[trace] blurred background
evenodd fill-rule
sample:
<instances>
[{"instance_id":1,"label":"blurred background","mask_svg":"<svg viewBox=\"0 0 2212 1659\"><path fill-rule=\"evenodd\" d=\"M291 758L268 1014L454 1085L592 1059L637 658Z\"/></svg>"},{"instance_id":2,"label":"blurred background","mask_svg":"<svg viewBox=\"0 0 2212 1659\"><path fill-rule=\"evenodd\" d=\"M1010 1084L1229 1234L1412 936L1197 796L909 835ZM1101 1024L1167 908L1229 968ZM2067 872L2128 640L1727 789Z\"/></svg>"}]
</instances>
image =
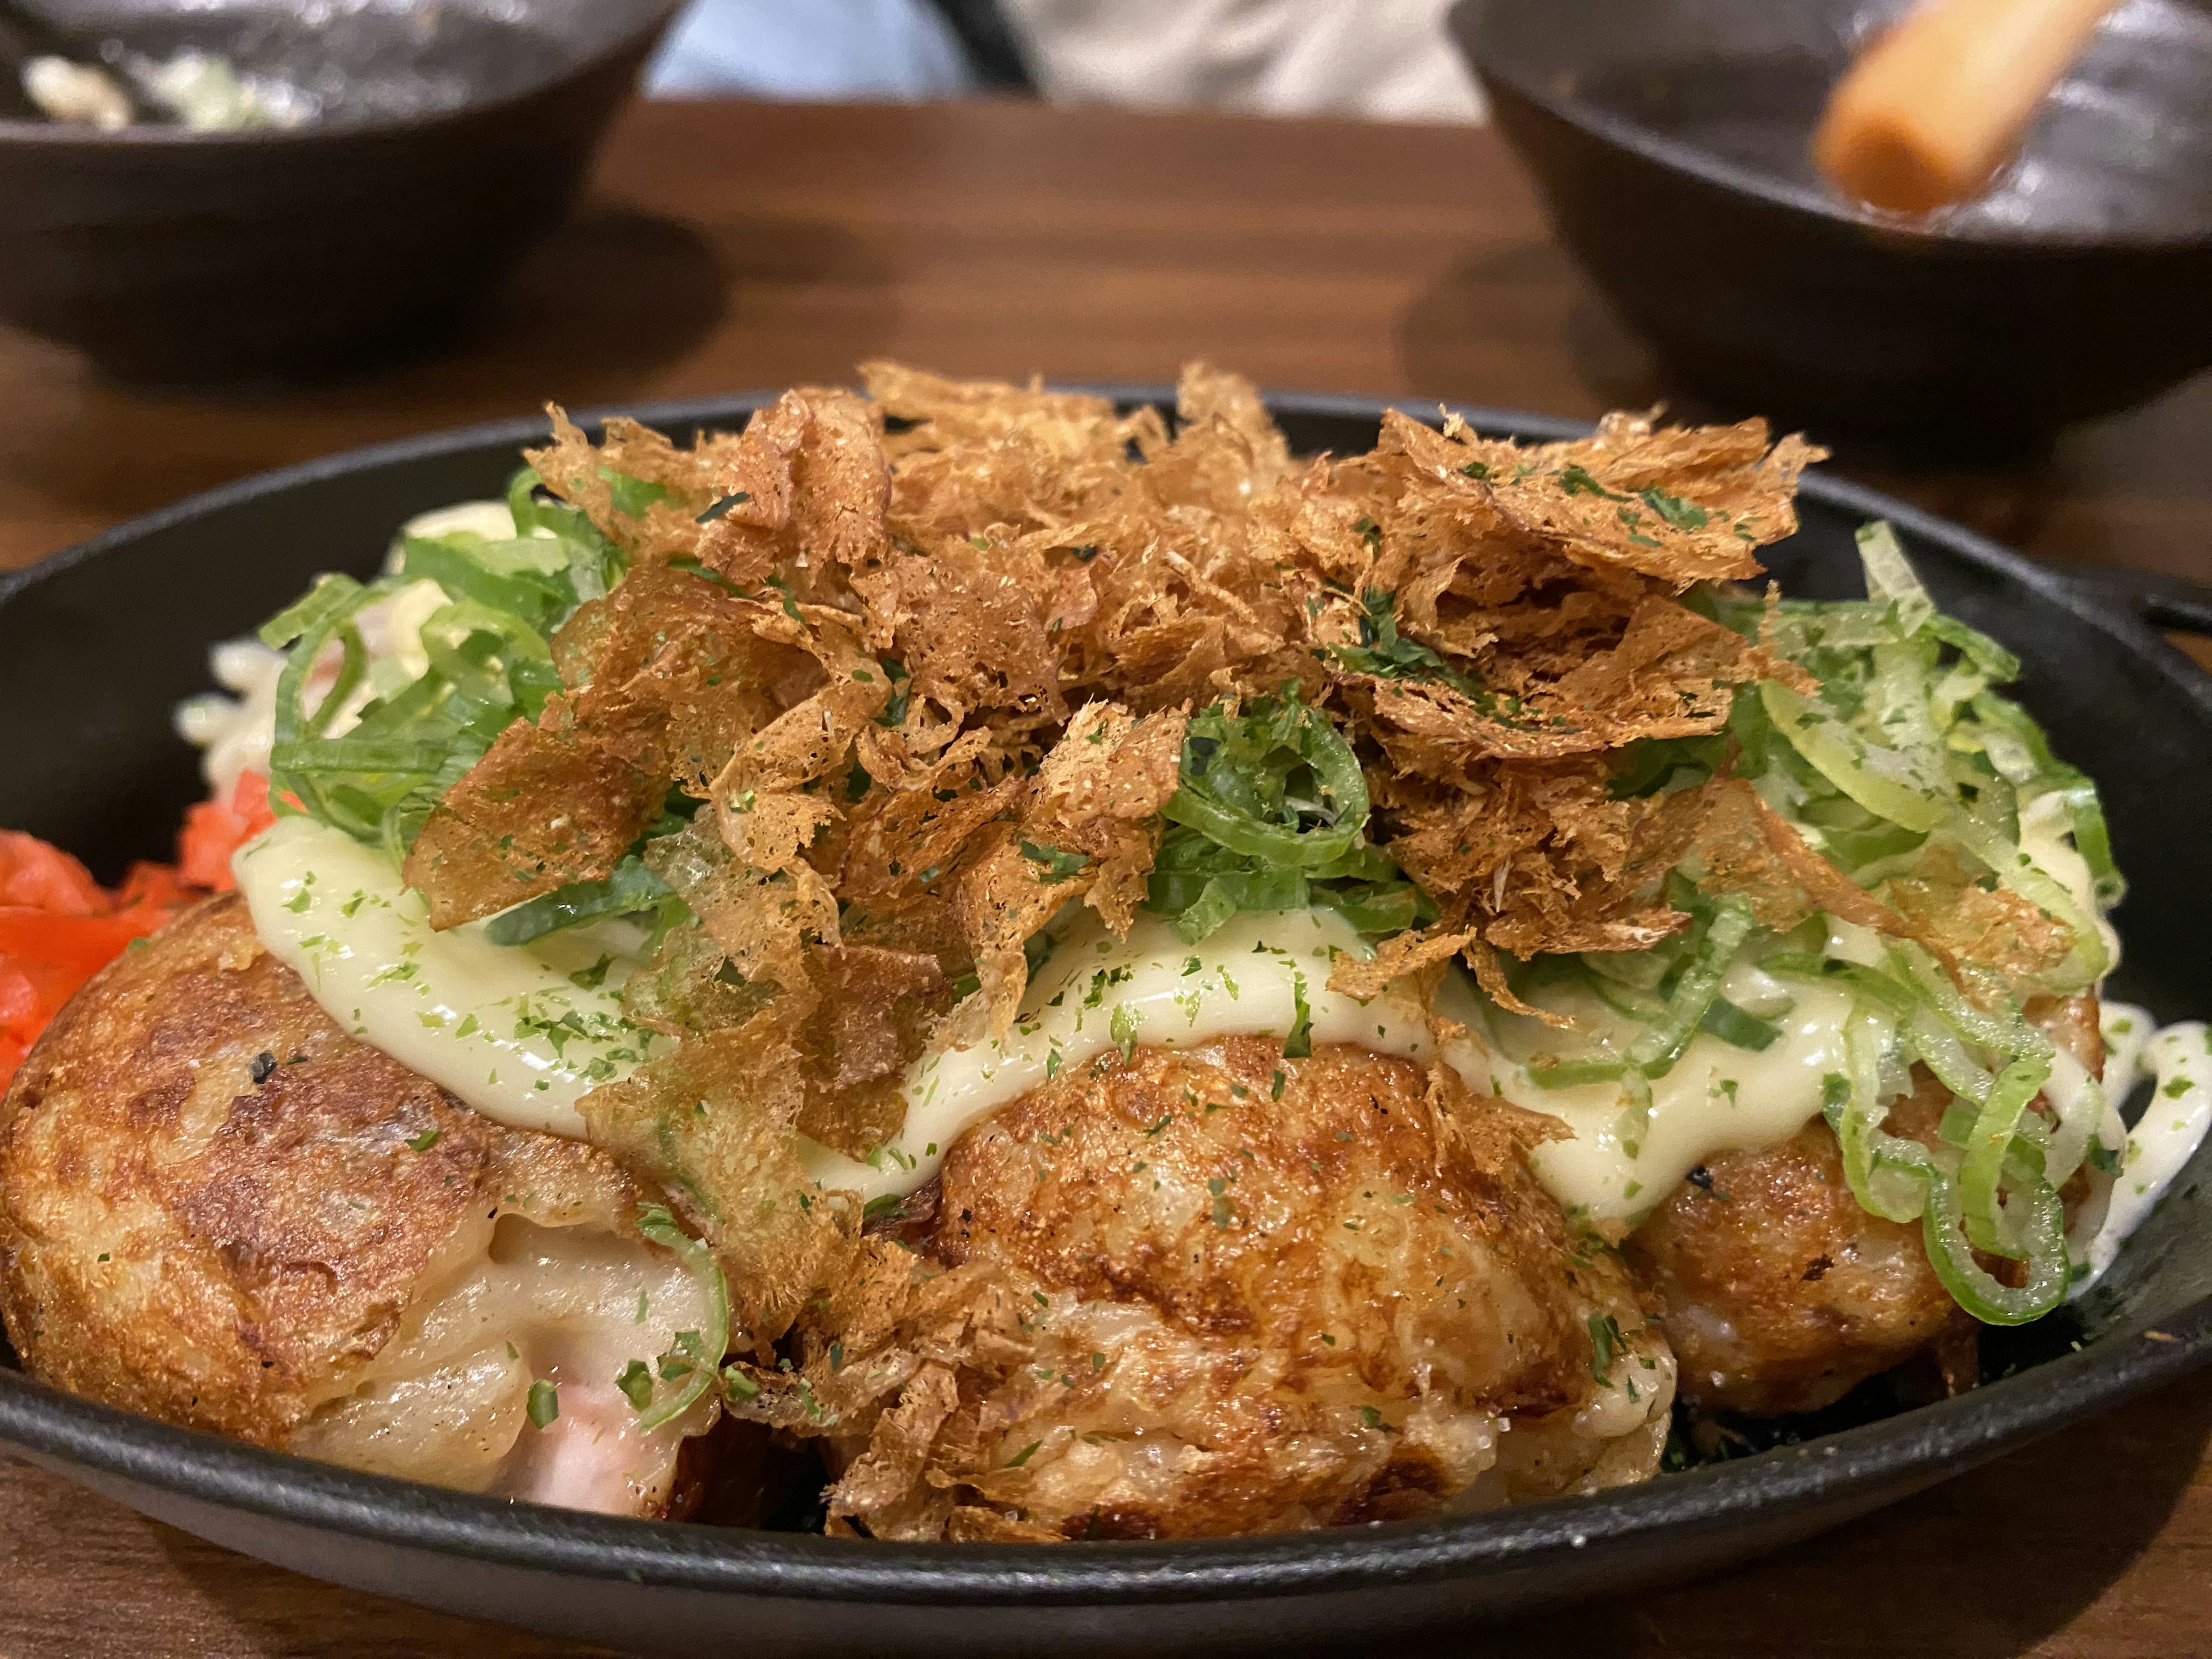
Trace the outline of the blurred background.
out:
<instances>
[{"instance_id":1,"label":"blurred background","mask_svg":"<svg viewBox=\"0 0 2212 1659\"><path fill-rule=\"evenodd\" d=\"M769 0L693 0L653 64L648 87L656 96L730 94L822 99L929 99L990 90L1040 94L1054 100L1151 106L1195 106L1283 114L1339 114L1401 120L1479 120L1483 100L1444 26L1450 0L812 0L799 7Z\"/></svg>"},{"instance_id":2,"label":"blurred background","mask_svg":"<svg viewBox=\"0 0 2212 1659\"><path fill-rule=\"evenodd\" d=\"M1814 138L1832 89L1911 0L3 0L0 7L0 568L223 480L366 441L565 404L590 408L847 378L860 358L893 354L950 374L1159 383L1203 356L1272 386L1589 416L1662 402L1685 419L1771 418L1831 446L1842 465L2039 555L2212 576L2212 0L1927 0L1955 7L2073 12L2080 27L2020 111L2025 140L1966 200L1919 215L1870 208L1814 169Z\"/></svg>"}]
</instances>

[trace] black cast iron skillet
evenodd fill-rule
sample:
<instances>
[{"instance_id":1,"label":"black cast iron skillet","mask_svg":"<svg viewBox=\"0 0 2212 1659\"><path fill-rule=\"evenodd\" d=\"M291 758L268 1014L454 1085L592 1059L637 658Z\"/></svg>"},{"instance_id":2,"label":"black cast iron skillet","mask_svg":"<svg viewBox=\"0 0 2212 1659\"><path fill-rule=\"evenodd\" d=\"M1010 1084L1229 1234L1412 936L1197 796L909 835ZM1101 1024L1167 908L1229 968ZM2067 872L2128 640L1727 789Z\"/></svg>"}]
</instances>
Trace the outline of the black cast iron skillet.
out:
<instances>
[{"instance_id":1,"label":"black cast iron skillet","mask_svg":"<svg viewBox=\"0 0 2212 1659\"><path fill-rule=\"evenodd\" d=\"M0 1364L0 1442L109 1496L215 1541L320 1577L442 1608L656 1653L990 1652L1261 1649L1381 1638L1688 1577L1807 1537L2212 1359L2212 1156L2201 1157L2094 1297L2076 1311L1991 1345L1988 1385L1950 1401L1617 1492L1472 1516L1261 1539L1050 1547L860 1545L807 1535L611 1520L361 1475L165 1426L58 1394ZM182 807L198 793L193 757L168 731L172 704L205 686L206 646L250 630L325 568L370 574L402 520L420 510L497 492L541 425L527 420L386 446L248 480L120 528L0 583L0 820L78 850L110 878L130 856L163 854ZM2118 918L2129 952L2114 988L2168 1020L2212 1011L2212 868L2200 851L2212 810L2212 683L2121 603L1896 501L1815 476L1800 497L1805 528L1769 556L1790 592L1814 598L1859 592L1850 531L1874 515L1891 519L1942 605L2018 649L2027 665L2021 691L2059 746L2100 776L2134 896ZM1297 448L1358 451L1372 445L1381 405L1344 398L1277 397L1272 405ZM639 411L673 434L735 424L763 398L738 398ZM1538 416L1465 410L1484 433L1545 440L1575 429ZM1125 400L1167 400L1164 389L1117 388Z\"/></svg>"}]
</instances>

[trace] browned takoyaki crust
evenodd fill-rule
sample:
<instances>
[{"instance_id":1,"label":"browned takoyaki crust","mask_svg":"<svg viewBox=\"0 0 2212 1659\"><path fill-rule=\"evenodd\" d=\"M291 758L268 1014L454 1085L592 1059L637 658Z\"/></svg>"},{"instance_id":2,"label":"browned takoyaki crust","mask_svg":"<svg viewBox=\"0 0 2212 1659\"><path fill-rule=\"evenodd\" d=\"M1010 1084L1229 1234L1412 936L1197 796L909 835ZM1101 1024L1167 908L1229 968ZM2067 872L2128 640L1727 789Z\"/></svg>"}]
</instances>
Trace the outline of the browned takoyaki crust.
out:
<instances>
[{"instance_id":1,"label":"browned takoyaki crust","mask_svg":"<svg viewBox=\"0 0 2212 1659\"><path fill-rule=\"evenodd\" d=\"M1238 1036L1194 1049L1115 1053L1020 1098L970 1132L948 1154L932 1220L902 1231L917 1257L885 1244L877 1270L897 1276L883 1297L858 1289L802 1322L806 1413L789 1409L789 1380L769 1379L769 1410L830 1437L843 1473L831 1514L891 1537L1166 1537L1261 1532L1407 1516L1645 1476L1656 1468L1671 1395L1672 1364L1613 1254L1571 1231L1523 1159L1537 1121L1411 1061L1334 1045L1287 1060L1274 1040Z\"/></svg>"},{"instance_id":2,"label":"browned takoyaki crust","mask_svg":"<svg viewBox=\"0 0 2212 1659\"><path fill-rule=\"evenodd\" d=\"M58 1016L0 1101L0 1314L27 1368L48 1382L112 1405L266 1446L281 1447L318 1406L348 1393L354 1376L394 1337L417 1292L480 1250L502 1205L556 1228L589 1215L598 1225L627 1231L640 1194L605 1154L577 1143L500 1127L337 1027L292 972L258 944L244 902L233 895L203 903L100 972Z\"/></svg>"},{"instance_id":3,"label":"browned takoyaki crust","mask_svg":"<svg viewBox=\"0 0 2212 1659\"><path fill-rule=\"evenodd\" d=\"M1850 1193L1835 1135L1818 1121L1778 1146L1723 1153L1709 1160L1627 1243L1631 1268L1662 1297L1664 1325L1679 1362L1678 1386L1684 1399L1699 1406L1763 1416L1805 1412L1829 1405L1868 1377L1901 1364L1945 1334L1972 1327L1929 1266L1919 1225L1893 1223L1865 1211Z\"/></svg>"},{"instance_id":4,"label":"browned takoyaki crust","mask_svg":"<svg viewBox=\"0 0 2212 1659\"><path fill-rule=\"evenodd\" d=\"M1920 1223L1896 1224L1864 1210L1849 1190L1835 1134L1819 1120L1775 1147L1721 1153L1693 1173L1626 1243L1631 1269L1660 1297L1667 1334L1680 1363L1679 1389L1689 1403L1760 1417L1814 1411L1834 1402L1863 1381L1936 1346L1945 1377L1971 1384L1975 1322L1954 1303L1929 1261ZM2028 1015L2094 1073L2100 1073L2104 1057L2094 994L2033 1005ZM1892 1108L1888 1131L1932 1144L1951 1094L1923 1072L1913 1091Z\"/></svg>"}]
</instances>

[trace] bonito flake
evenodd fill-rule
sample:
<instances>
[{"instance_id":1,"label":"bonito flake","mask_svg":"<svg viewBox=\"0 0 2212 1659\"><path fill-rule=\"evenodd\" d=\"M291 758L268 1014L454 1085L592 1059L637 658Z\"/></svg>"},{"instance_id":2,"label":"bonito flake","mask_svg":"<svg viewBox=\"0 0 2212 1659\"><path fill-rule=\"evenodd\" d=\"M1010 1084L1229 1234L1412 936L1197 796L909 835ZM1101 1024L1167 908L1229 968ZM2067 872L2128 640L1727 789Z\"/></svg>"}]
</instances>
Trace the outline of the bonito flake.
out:
<instances>
[{"instance_id":1,"label":"bonito flake","mask_svg":"<svg viewBox=\"0 0 2212 1659\"><path fill-rule=\"evenodd\" d=\"M556 410L553 441L531 458L548 492L586 515L627 560L627 574L568 621L553 643L562 687L538 722L512 727L433 812L407 866L444 927L609 872L635 853L684 903L623 990L629 1014L668 1039L644 1071L586 1099L593 1134L666 1183L732 1270L748 1332L771 1339L813 1295L868 1270L911 1322L900 1252L860 1241L857 1203L805 1177L799 1136L863 1158L899 1128L902 1071L929 1048L1006 1028L1026 986L1025 943L1071 902L1122 933L1146 897L1192 713L1293 690L1351 741L1374 803L1366 833L1420 888L1437 915L1338 980L1367 995L1394 974L1435 976L1455 956L1510 1007L1507 960L1547 951L1642 950L1686 925L1664 898L1666 873L1691 859L1778 921L1823 905L1958 958L2014 965L2058 948L2048 928L1930 863L1896 884L1893 903L1826 890L1844 879L1727 775L1650 795L1614 793L1634 744L1722 734L1736 688L1769 677L1810 688L1796 668L1683 602L1693 585L1755 576L1757 548L1794 531L1793 487L1818 450L1754 423L1691 430L1615 415L1587 440L1523 447L1392 412L1367 454L1296 457L1249 382L1200 364L1185 371L1173 416L1092 396L943 378L880 362L862 368L866 392L799 387L731 432L679 442L618 421L595 443ZM909 1388L842 1488L847 1513L873 1513L915 1481L916 1449L954 1417L951 1364L920 1345ZM1013 1287L977 1284L943 1353L996 1352ZM981 1511L914 1522L981 1536L1018 1523ZM779 1384L777 1411L820 1409Z\"/></svg>"},{"instance_id":2,"label":"bonito flake","mask_svg":"<svg viewBox=\"0 0 2212 1659\"><path fill-rule=\"evenodd\" d=\"M1017 819L993 824L959 884L954 907L975 949L981 988L993 1034L1003 1034L1011 1024L1026 986L1025 943L1070 901L1083 899L1118 933L1126 933L1144 893L1160 835L1159 811L1176 791L1185 718L1177 711L1137 719L1109 705L1092 704L1079 711L1026 792Z\"/></svg>"}]
</instances>

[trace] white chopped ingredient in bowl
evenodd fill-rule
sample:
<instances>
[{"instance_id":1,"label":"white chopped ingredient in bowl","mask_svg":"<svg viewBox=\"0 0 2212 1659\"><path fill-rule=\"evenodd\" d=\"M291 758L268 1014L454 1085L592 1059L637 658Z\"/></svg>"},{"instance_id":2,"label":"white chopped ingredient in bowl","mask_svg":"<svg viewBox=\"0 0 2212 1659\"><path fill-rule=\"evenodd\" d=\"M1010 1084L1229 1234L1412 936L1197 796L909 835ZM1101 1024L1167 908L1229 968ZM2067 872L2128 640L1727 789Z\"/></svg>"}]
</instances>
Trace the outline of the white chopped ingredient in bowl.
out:
<instances>
[{"instance_id":1,"label":"white chopped ingredient in bowl","mask_svg":"<svg viewBox=\"0 0 2212 1659\"><path fill-rule=\"evenodd\" d=\"M51 120L68 125L90 126L104 131L118 131L131 124L131 109L126 95L105 70L54 56L42 56L26 60L21 70L21 83L27 96Z\"/></svg>"}]
</instances>

